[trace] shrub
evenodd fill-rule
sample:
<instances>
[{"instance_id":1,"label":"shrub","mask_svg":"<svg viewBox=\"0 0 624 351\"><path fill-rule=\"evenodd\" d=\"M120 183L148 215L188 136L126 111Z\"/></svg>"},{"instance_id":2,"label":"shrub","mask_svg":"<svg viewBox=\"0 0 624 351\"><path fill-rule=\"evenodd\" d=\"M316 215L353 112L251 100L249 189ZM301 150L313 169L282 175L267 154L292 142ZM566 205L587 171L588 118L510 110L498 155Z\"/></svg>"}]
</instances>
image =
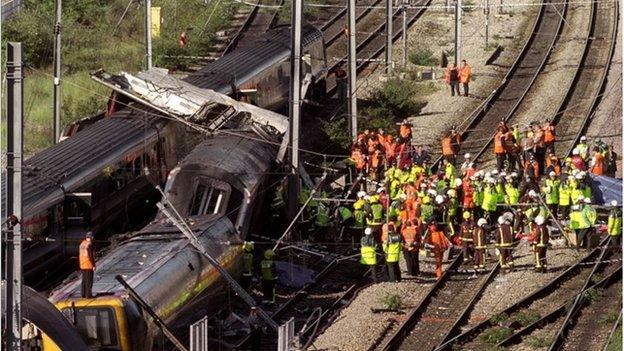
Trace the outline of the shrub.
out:
<instances>
[{"instance_id":1,"label":"shrub","mask_svg":"<svg viewBox=\"0 0 624 351\"><path fill-rule=\"evenodd\" d=\"M491 344L497 344L506 339L510 337L513 333L512 329L505 327L496 327L485 330L479 337L482 341Z\"/></svg>"},{"instance_id":2,"label":"shrub","mask_svg":"<svg viewBox=\"0 0 624 351\"><path fill-rule=\"evenodd\" d=\"M492 316L489 321L493 324L499 325L503 323L508 320L509 316L505 313L500 313Z\"/></svg>"},{"instance_id":3,"label":"shrub","mask_svg":"<svg viewBox=\"0 0 624 351\"><path fill-rule=\"evenodd\" d=\"M382 301L386 308L392 310L397 310L401 308L402 306L402 300L400 296L396 294L392 294L388 293L389 294L386 294Z\"/></svg>"},{"instance_id":4,"label":"shrub","mask_svg":"<svg viewBox=\"0 0 624 351\"><path fill-rule=\"evenodd\" d=\"M541 316L538 312L534 311L523 311L514 315L514 319L521 325L525 327L537 321L541 318Z\"/></svg>"},{"instance_id":5,"label":"shrub","mask_svg":"<svg viewBox=\"0 0 624 351\"><path fill-rule=\"evenodd\" d=\"M527 343L526 344L535 349L548 347L551 345L551 341L550 341L545 338L541 337L530 336L523 340Z\"/></svg>"},{"instance_id":6,"label":"shrub","mask_svg":"<svg viewBox=\"0 0 624 351\"><path fill-rule=\"evenodd\" d=\"M409 53L408 58L409 62L416 65L425 66L434 66L438 64L438 60L433 56L433 52L427 49L422 50L414 51Z\"/></svg>"}]
</instances>

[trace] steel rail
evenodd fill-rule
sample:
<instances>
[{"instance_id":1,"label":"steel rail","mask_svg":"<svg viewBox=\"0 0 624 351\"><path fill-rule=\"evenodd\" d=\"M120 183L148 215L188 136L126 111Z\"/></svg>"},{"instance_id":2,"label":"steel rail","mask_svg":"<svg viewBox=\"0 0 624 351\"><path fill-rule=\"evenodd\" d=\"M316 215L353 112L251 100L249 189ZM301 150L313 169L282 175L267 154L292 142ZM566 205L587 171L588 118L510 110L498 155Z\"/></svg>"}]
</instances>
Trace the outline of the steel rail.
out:
<instances>
[{"instance_id":1,"label":"steel rail","mask_svg":"<svg viewBox=\"0 0 624 351\"><path fill-rule=\"evenodd\" d=\"M520 52L503 78L499 86L472 112L470 116L459 125L461 132L462 139L465 140L466 135L474 134L474 130L478 130L478 127L481 121L508 85L512 77L518 69L524 58L528 53L532 43L536 38L537 30L545 14L545 5L539 6L539 11L534 22L531 34L523 46ZM438 164L442 161L443 156L441 153L432 164L432 168L436 169ZM460 127L464 124L463 128Z\"/></svg>"},{"instance_id":2,"label":"steel rail","mask_svg":"<svg viewBox=\"0 0 624 351\"><path fill-rule=\"evenodd\" d=\"M411 311L407 317L393 334L391 338L382 346L381 350L392 350L399 346L405 337L405 336L409 334L418 320L421 316L433 298L447 282L455 270L460 266L463 261L461 253L459 254L447 268L443 274L430 289L418 305Z\"/></svg>"},{"instance_id":3,"label":"steel rail","mask_svg":"<svg viewBox=\"0 0 624 351\"><path fill-rule=\"evenodd\" d=\"M526 86L522 93L515 102L513 106L501 120L508 122L513 116L533 86L538 77L541 73L553 50L560 36L568 10L568 1L563 1L563 11L559 16L559 23L547 50L529 82ZM496 133L494 133L480 150L473 156L475 161L482 157L485 152L493 142ZM538 37L538 33L533 31L532 35L534 40ZM548 4L543 6L549 6ZM543 17L542 20L546 20Z\"/></svg>"},{"instance_id":4,"label":"steel rail","mask_svg":"<svg viewBox=\"0 0 624 351\"><path fill-rule=\"evenodd\" d=\"M607 277L603 278L598 282L587 286L580 290L575 297L574 300L569 300L561 304L555 309L536 321L519 330L508 338L498 343L496 347L506 347L521 342L523 336L529 335L531 333L535 330L556 320L560 317L563 316L566 311L570 309L570 304L580 296L582 300L581 305L586 302L585 293L590 290L602 287L614 282L616 278L621 276L621 264L620 267L607 275ZM591 283L591 278L596 275L590 275L587 282ZM580 311L582 306L579 306L575 313Z\"/></svg>"},{"instance_id":5,"label":"steel rail","mask_svg":"<svg viewBox=\"0 0 624 351\"><path fill-rule=\"evenodd\" d=\"M505 314L510 315L516 311L526 307L536 300L544 297L550 294L556 287L556 286L574 276L580 268L582 266L594 259L595 256L599 255L608 238L605 238L598 247L594 249L582 259L551 280L545 285L539 289L531 293L522 299L496 314ZM434 351L439 351L452 349L451 345L464 343L471 340L484 330L493 326L490 317L460 334L448 340L437 347Z\"/></svg>"},{"instance_id":6,"label":"steel rail","mask_svg":"<svg viewBox=\"0 0 624 351\"><path fill-rule=\"evenodd\" d=\"M223 51L221 57L225 55L230 52L237 46L242 34L247 30L257 15L260 8L260 3L264 0L258 0L255 5L246 18L242 25Z\"/></svg>"},{"instance_id":7,"label":"steel rail","mask_svg":"<svg viewBox=\"0 0 624 351\"><path fill-rule=\"evenodd\" d=\"M370 13L373 9L375 7L382 1L380 0L375 0L373 4L368 7L364 8L356 17L356 24L362 19ZM336 16L326 23L321 30L324 32L328 30L330 26L337 22L338 20L346 14L347 9L345 8L339 12ZM330 38L325 41L326 47L333 45L335 41L339 39L343 34L343 30L340 30Z\"/></svg>"},{"instance_id":8,"label":"steel rail","mask_svg":"<svg viewBox=\"0 0 624 351\"><path fill-rule=\"evenodd\" d=\"M569 308L564 320L548 350L551 351L556 351L561 348L570 329L574 321L576 316L586 301L586 296L582 293L576 295L572 304ZM610 244L611 240L609 238L605 247L604 247L600 257L597 261L581 290L582 292L587 290L591 283L593 277L601 266L606 265L602 262L607 251L607 250L611 251Z\"/></svg>"},{"instance_id":9,"label":"steel rail","mask_svg":"<svg viewBox=\"0 0 624 351\"><path fill-rule=\"evenodd\" d=\"M618 317L616 321L613 325L608 336L605 344L603 348L602 347L602 351L608 351L609 346L612 339L619 325L621 324L622 320L622 310L621 310Z\"/></svg>"},{"instance_id":10,"label":"steel rail","mask_svg":"<svg viewBox=\"0 0 624 351\"><path fill-rule=\"evenodd\" d=\"M605 67L600 78L600 87L593 96L591 106L585 114L581 123L581 126L578 130L571 145L568 149L566 156L570 156L574 147L579 141L589 124L589 123L601 100L601 96L605 89L608 74L615 49L619 19L619 1L616 1L614 5L613 21L611 31L611 43L609 50ZM602 21L603 17L594 22L594 30L597 21ZM591 45L596 38L594 38L590 45Z\"/></svg>"}]
</instances>

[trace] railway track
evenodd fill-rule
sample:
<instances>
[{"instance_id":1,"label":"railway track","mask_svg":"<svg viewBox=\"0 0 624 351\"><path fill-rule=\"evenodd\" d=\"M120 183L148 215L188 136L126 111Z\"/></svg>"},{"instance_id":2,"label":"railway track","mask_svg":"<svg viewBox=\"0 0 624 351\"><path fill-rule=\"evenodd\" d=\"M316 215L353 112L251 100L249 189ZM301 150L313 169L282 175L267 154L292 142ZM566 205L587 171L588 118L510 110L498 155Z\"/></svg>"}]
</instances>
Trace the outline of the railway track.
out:
<instances>
[{"instance_id":1,"label":"railway track","mask_svg":"<svg viewBox=\"0 0 624 351\"><path fill-rule=\"evenodd\" d=\"M568 1L543 5L541 8L530 37L510 70L503 80L502 87L493 92L483 105L471 119L466 129L467 133L462 134L463 141L461 146L462 152L471 154L482 163L486 163L493 158L493 153L485 152L491 145L497 124L502 120L507 121L513 116L543 69L548 58L551 53L564 25L568 6Z\"/></svg>"},{"instance_id":2,"label":"railway track","mask_svg":"<svg viewBox=\"0 0 624 351\"><path fill-rule=\"evenodd\" d=\"M287 322L290 318L294 318L295 324L295 333L299 333L300 341L304 344L309 340L313 340L314 336L318 334L327 323L368 281L364 278L366 271L356 259L340 260L339 255L314 277L314 282L307 285L290 295L290 297L281 301L278 308L271 313L272 318L279 324ZM277 338L268 337L262 339L261 350L275 350L277 346ZM314 319L317 323L308 324L308 328L302 330L306 322L315 310L320 310L320 315ZM250 337L246 336L236 344L235 349L247 349Z\"/></svg>"},{"instance_id":3,"label":"railway track","mask_svg":"<svg viewBox=\"0 0 624 351\"><path fill-rule=\"evenodd\" d=\"M244 22L238 31L231 40L221 55L222 56L253 41L257 37L273 27L278 21L279 8L265 7L263 6L281 6L284 4L284 0L259 0L253 8Z\"/></svg>"},{"instance_id":4,"label":"railway track","mask_svg":"<svg viewBox=\"0 0 624 351\"><path fill-rule=\"evenodd\" d=\"M569 329L582 307L596 294L597 290L609 283L615 282L620 275L622 266L620 260L612 260L615 256L615 251L606 246L596 260L590 273L585 279L581 287L576 290L571 289L574 293L570 298L552 301L558 305L544 303L530 306L523 312L536 313L544 313L539 319L517 330L509 337L497 344L498 347L515 347L526 342L532 336L539 335L540 338L551 342L549 350L559 350L564 342ZM604 274L607 278L601 278Z\"/></svg>"},{"instance_id":5,"label":"railway track","mask_svg":"<svg viewBox=\"0 0 624 351\"><path fill-rule=\"evenodd\" d=\"M555 149L559 157L565 157L569 155L585 130L600 100L600 96L604 92L606 80L614 50L618 19L618 2L614 3L610 2L600 3L592 2L590 28L590 34L586 39L583 54L575 75L571 83L566 96L559 107L553 119L557 127L558 139L555 144Z\"/></svg>"},{"instance_id":6,"label":"railway track","mask_svg":"<svg viewBox=\"0 0 624 351\"><path fill-rule=\"evenodd\" d=\"M474 350L488 349L493 347L491 336L500 333L510 336L522 330L524 320L539 319L561 307L562 303L569 301L591 281L591 276L598 272L602 274L609 274L618 269L621 264L601 266L601 262L611 254L607 248L607 240L603 240L600 246L594 249L584 258L564 271L541 288L533 292L521 300L457 335L449 338L436 348L436 351L465 349ZM505 340L494 340L498 343Z\"/></svg>"},{"instance_id":7,"label":"railway track","mask_svg":"<svg viewBox=\"0 0 624 351\"><path fill-rule=\"evenodd\" d=\"M411 311L405 321L394 330L391 338L379 349L384 350L431 350L453 334L469 314L472 308L488 284L499 271L499 263L493 264L488 273L476 274L474 270L460 269L463 255L458 255L445 272L441 279L437 281L417 307Z\"/></svg>"}]
</instances>

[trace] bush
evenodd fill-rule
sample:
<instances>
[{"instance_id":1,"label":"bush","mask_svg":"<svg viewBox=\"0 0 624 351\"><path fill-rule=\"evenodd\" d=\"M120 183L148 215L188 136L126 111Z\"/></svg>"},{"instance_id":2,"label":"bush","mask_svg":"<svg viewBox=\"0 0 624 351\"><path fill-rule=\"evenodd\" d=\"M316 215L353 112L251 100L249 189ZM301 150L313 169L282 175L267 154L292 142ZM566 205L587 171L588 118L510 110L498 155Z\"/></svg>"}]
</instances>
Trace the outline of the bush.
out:
<instances>
[{"instance_id":1,"label":"bush","mask_svg":"<svg viewBox=\"0 0 624 351\"><path fill-rule=\"evenodd\" d=\"M523 311L518 313L513 316L516 321L522 326L525 327L537 321L541 318L541 316L538 312L532 311Z\"/></svg>"},{"instance_id":2,"label":"bush","mask_svg":"<svg viewBox=\"0 0 624 351\"><path fill-rule=\"evenodd\" d=\"M551 345L551 341L550 341L545 338L541 337L530 336L523 340L527 343L526 344L535 349L543 348L548 347Z\"/></svg>"},{"instance_id":3,"label":"bush","mask_svg":"<svg viewBox=\"0 0 624 351\"><path fill-rule=\"evenodd\" d=\"M383 302L387 309L393 310L397 310L401 308L402 306L402 300L400 296L396 294L391 294L389 293L384 296L382 303Z\"/></svg>"},{"instance_id":4,"label":"bush","mask_svg":"<svg viewBox=\"0 0 624 351\"><path fill-rule=\"evenodd\" d=\"M479 337L482 341L491 344L497 344L506 339L510 337L513 333L512 329L505 327L496 327L485 330Z\"/></svg>"},{"instance_id":5,"label":"bush","mask_svg":"<svg viewBox=\"0 0 624 351\"><path fill-rule=\"evenodd\" d=\"M505 313L500 313L492 316L489 321L493 324L498 325L502 324L503 323L508 320L509 316Z\"/></svg>"},{"instance_id":6,"label":"bush","mask_svg":"<svg viewBox=\"0 0 624 351\"><path fill-rule=\"evenodd\" d=\"M413 82L396 79L391 79L385 83L381 89L373 93L371 100L374 106L385 110L377 110L369 111L369 116L377 116L384 113L388 116L400 119L419 113L424 104L415 100L415 96L418 90Z\"/></svg>"},{"instance_id":7,"label":"bush","mask_svg":"<svg viewBox=\"0 0 624 351\"><path fill-rule=\"evenodd\" d=\"M410 52L408 56L409 62L416 65L425 66L435 66L438 64L438 60L433 56L433 52L427 49L416 51Z\"/></svg>"}]
</instances>

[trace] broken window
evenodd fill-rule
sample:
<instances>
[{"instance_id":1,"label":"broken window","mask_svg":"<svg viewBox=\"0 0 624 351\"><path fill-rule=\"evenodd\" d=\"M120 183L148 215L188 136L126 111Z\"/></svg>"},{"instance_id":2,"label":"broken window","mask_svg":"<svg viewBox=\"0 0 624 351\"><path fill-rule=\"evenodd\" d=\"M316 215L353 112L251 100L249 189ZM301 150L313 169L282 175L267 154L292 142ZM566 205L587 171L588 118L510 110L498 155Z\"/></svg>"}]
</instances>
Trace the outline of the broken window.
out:
<instances>
[{"instance_id":1,"label":"broken window","mask_svg":"<svg viewBox=\"0 0 624 351\"><path fill-rule=\"evenodd\" d=\"M197 181L195 188L195 190L189 211L189 215L194 216L210 214L224 214L225 210L227 207L228 200L231 189L230 185L224 182L218 180L202 178Z\"/></svg>"}]
</instances>

